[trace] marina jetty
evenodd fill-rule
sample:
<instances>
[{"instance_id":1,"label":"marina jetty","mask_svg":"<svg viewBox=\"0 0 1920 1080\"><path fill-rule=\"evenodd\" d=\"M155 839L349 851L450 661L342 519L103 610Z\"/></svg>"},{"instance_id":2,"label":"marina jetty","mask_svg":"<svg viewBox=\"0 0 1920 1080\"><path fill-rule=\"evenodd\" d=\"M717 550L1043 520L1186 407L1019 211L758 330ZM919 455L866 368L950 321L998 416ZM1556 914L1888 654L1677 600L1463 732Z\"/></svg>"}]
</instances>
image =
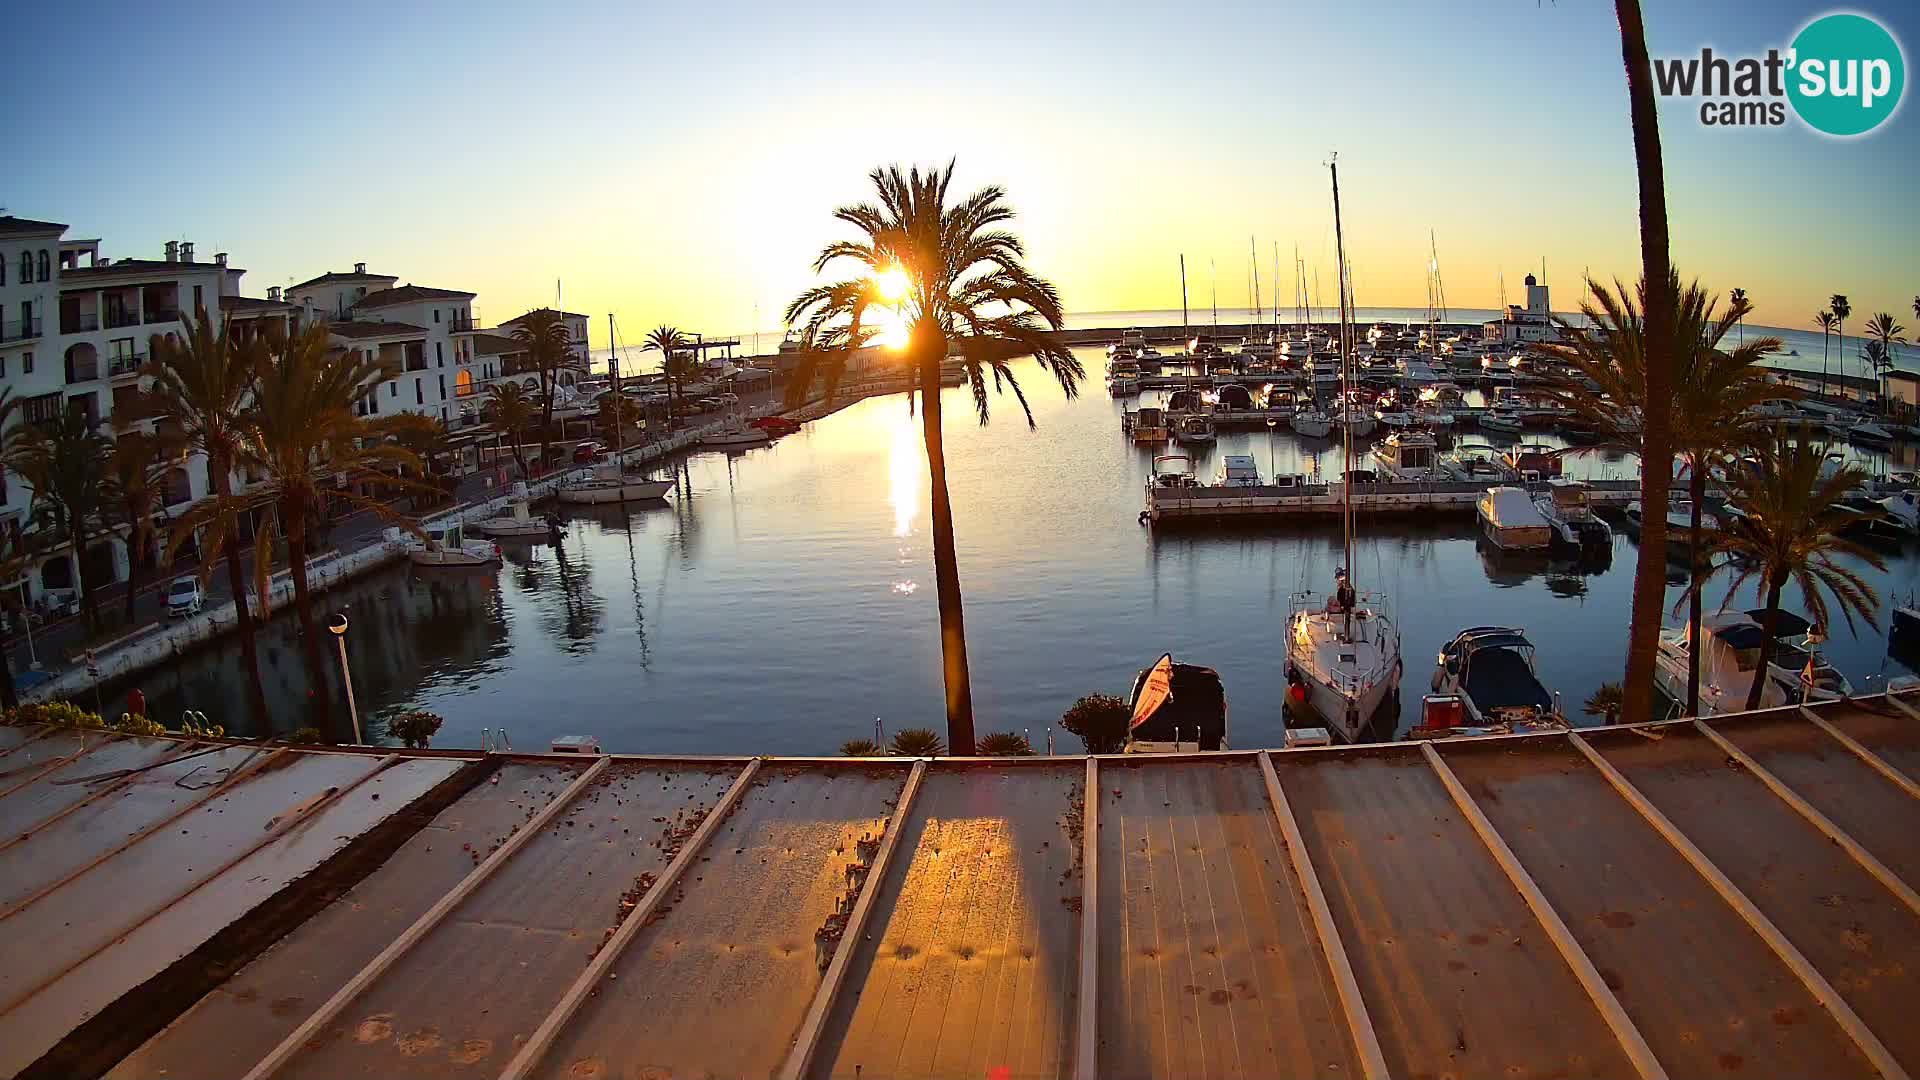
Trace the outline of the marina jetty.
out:
<instances>
[{"instance_id":1,"label":"marina jetty","mask_svg":"<svg viewBox=\"0 0 1920 1080\"><path fill-rule=\"evenodd\" d=\"M1274 751L1028 758L671 758L580 753L531 754L301 748L0 727L6 833L0 901L0 1075L28 1078L330 1077L937 1076L1612 1076L1902 1077L1920 1071L1920 856L1920 698L1908 693L1692 720L1504 737Z\"/></svg>"},{"instance_id":2,"label":"marina jetty","mask_svg":"<svg viewBox=\"0 0 1920 1080\"><path fill-rule=\"evenodd\" d=\"M1145 486L1145 504L1142 519L1156 524L1186 521L1216 521L1225 519L1272 520L1303 517L1338 517L1342 508L1342 485L1338 483L1304 484L1293 486L1162 486L1150 483ZM1403 514L1456 511L1470 514L1491 485L1486 482L1405 482L1353 483L1352 501L1356 511L1365 514ZM1624 507L1639 498L1640 486L1638 479L1583 480L1588 500L1595 506ZM1533 493L1548 490L1544 484L1524 485Z\"/></svg>"}]
</instances>

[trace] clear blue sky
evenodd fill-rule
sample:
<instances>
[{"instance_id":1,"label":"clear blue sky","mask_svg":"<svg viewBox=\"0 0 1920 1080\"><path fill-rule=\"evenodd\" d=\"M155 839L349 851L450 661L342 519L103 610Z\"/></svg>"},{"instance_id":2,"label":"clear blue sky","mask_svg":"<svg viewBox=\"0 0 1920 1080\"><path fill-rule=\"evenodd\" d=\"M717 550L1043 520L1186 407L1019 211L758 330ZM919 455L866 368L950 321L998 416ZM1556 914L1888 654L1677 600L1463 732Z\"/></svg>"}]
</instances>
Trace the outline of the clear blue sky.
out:
<instances>
[{"instance_id":1,"label":"clear blue sky","mask_svg":"<svg viewBox=\"0 0 1920 1080\"><path fill-rule=\"evenodd\" d=\"M9 212L71 223L71 236L102 236L110 256L155 255L170 237L233 253L250 293L360 261L413 282L479 291L481 317L495 321L552 299L557 277L573 310L618 313L628 342L662 320L711 332L777 324L777 308L809 279L810 255L837 234L827 211L863 195L864 173L876 164L960 159L962 184L1002 182L1010 189L1037 267L1057 280L1074 310L1178 306L1176 255L1218 264L1223 300L1242 301L1249 233L1258 236L1264 278L1275 240L1332 274L1324 159L1338 150L1360 304L1422 306L1428 229L1435 229L1452 304L1491 307L1501 269L1513 299L1520 275L1547 258L1564 308L1584 267L1598 277L1637 274L1635 187L1619 41L1608 3L1347 3L1079 7L1030 3L917 7L721 2L659 12L628 3L275 5L38 4L9 13L9 38L52 57L45 80L16 73L0 109L10 152L0 197ZM1803 326L1830 292L1850 293L1856 314L1891 309L1910 325L1920 284L1920 217L1914 206L1920 122L1913 103L1867 140L1830 142L1799 127L1738 131L1701 128L1690 105L1662 106L1676 260L1715 288L1747 287L1763 322ZM1788 3L1648 2L1654 55L1765 50L1828 8ZM1862 8L1892 26L1913 59L1920 26L1913 4Z\"/></svg>"}]
</instances>

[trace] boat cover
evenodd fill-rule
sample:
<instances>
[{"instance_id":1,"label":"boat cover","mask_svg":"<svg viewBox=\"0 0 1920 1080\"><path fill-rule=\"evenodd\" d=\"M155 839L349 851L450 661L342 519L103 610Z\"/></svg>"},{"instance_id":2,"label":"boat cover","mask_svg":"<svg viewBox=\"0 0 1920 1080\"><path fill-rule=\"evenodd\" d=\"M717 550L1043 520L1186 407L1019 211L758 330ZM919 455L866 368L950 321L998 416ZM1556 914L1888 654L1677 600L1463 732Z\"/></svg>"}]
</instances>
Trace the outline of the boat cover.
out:
<instances>
[{"instance_id":1,"label":"boat cover","mask_svg":"<svg viewBox=\"0 0 1920 1080\"><path fill-rule=\"evenodd\" d=\"M1530 707L1546 711L1552 709L1552 697L1541 684L1521 654L1505 648L1481 648L1473 653L1467 668L1464 690L1483 715L1501 707Z\"/></svg>"}]
</instances>

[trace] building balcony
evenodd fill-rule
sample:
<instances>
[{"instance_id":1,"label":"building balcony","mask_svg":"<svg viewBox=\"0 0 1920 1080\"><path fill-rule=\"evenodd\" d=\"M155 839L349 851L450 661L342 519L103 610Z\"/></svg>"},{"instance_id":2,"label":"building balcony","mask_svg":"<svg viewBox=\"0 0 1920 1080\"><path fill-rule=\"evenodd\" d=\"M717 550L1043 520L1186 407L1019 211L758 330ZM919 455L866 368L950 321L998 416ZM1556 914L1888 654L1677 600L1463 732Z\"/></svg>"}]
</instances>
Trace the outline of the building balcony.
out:
<instances>
[{"instance_id":1,"label":"building balcony","mask_svg":"<svg viewBox=\"0 0 1920 1080\"><path fill-rule=\"evenodd\" d=\"M100 321L97 311L71 314L63 313L61 319L61 333L68 334L97 331L100 327Z\"/></svg>"},{"instance_id":2,"label":"building balcony","mask_svg":"<svg viewBox=\"0 0 1920 1080\"><path fill-rule=\"evenodd\" d=\"M109 311L106 316L105 323L106 327L111 329L138 326L140 321L138 312L123 310L121 311Z\"/></svg>"},{"instance_id":3,"label":"building balcony","mask_svg":"<svg viewBox=\"0 0 1920 1080\"><path fill-rule=\"evenodd\" d=\"M96 381L100 378L100 369L97 362L90 361L82 363L68 363L66 371L66 382L71 385Z\"/></svg>"},{"instance_id":4,"label":"building balcony","mask_svg":"<svg viewBox=\"0 0 1920 1080\"><path fill-rule=\"evenodd\" d=\"M24 318L11 320L0 320L0 341L23 341L40 337L42 333L42 320L38 318Z\"/></svg>"},{"instance_id":5,"label":"building balcony","mask_svg":"<svg viewBox=\"0 0 1920 1080\"><path fill-rule=\"evenodd\" d=\"M178 309L164 309L156 311L148 311L145 316L145 323L150 324L180 321L181 315Z\"/></svg>"},{"instance_id":6,"label":"building balcony","mask_svg":"<svg viewBox=\"0 0 1920 1080\"><path fill-rule=\"evenodd\" d=\"M480 327L476 320L469 316L451 318L448 322L449 332L457 333L477 331Z\"/></svg>"},{"instance_id":7,"label":"building balcony","mask_svg":"<svg viewBox=\"0 0 1920 1080\"><path fill-rule=\"evenodd\" d=\"M136 376L140 374L147 361L147 355L140 353L109 357L108 366L109 377L117 379L123 377Z\"/></svg>"}]
</instances>

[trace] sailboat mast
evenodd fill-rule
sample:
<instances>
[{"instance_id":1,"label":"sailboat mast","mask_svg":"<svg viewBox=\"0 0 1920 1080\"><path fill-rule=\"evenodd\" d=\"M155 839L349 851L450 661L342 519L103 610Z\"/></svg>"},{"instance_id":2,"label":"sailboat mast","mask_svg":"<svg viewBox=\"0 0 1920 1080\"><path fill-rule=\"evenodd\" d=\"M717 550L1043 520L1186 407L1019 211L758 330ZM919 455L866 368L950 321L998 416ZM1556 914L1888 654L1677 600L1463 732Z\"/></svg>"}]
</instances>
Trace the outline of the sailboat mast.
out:
<instances>
[{"instance_id":1,"label":"sailboat mast","mask_svg":"<svg viewBox=\"0 0 1920 1080\"><path fill-rule=\"evenodd\" d=\"M1182 344L1183 350L1190 339L1190 325L1187 282L1184 260L1184 254L1179 255L1182 301L1182 321L1183 333Z\"/></svg>"},{"instance_id":2,"label":"sailboat mast","mask_svg":"<svg viewBox=\"0 0 1920 1080\"><path fill-rule=\"evenodd\" d=\"M1217 282L1217 265L1214 259L1210 258L1210 290L1212 314L1212 328L1216 333L1218 329Z\"/></svg>"},{"instance_id":3,"label":"sailboat mast","mask_svg":"<svg viewBox=\"0 0 1920 1080\"><path fill-rule=\"evenodd\" d=\"M1336 162L1330 162L1336 233L1336 252L1340 274L1341 361L1342 379L1339 418L1342 425L1344 467L1342 477L1344 546L1345 567L1350 585L1354 579L1354 555L1353 512L1351 495L1353 461L1352 426L1348 421L1346 393L1351 384L1351 365L1350 314L1346 284L1348 270L1345 261ZM1352 605L1348 605L1345 617L1347 635L1351 635Z\"/></svg>"},{"instance_id":4,"label":"sailboat mast","mask_svg":"<svg viewBox=\"0 0 1920 1080\"><path fill-rule=\"evenodd\" d=\"M1277 353L1279 343L1280 317L1277 300L1272 311L1274 341L1273 341ZM1277 294L1279 275L1278 267L1279 253L1277 240L1273 246L1272 283Z\"/></svg>"},{"instance_id":5,"label":"sailboat mast","mask_svg":"<svg viewBox=\"0 0 1920 1080\"><path fill-rule=\"evenodd\" d=\"M621 416L625 402L620 395L620 386L615 338L614 314L609 312L609 370L611 397L613 404L614 428L614 458L617 466L622 463L624 449Z\"/></svg>"},{"instance_id":6,"label":"sailboat mast","mask_svg":"<svg viewBox=\"0 0 1920 1080\"><path fill-rule=\"evenodd\" d=\"M1257 249L1254 236L1250 236L1249 242L1250 248L1250 263L1252 268L1255 323L1262 321L1264 314L1263 310L1257 261Z\"/></svg>"}]
</instances>

